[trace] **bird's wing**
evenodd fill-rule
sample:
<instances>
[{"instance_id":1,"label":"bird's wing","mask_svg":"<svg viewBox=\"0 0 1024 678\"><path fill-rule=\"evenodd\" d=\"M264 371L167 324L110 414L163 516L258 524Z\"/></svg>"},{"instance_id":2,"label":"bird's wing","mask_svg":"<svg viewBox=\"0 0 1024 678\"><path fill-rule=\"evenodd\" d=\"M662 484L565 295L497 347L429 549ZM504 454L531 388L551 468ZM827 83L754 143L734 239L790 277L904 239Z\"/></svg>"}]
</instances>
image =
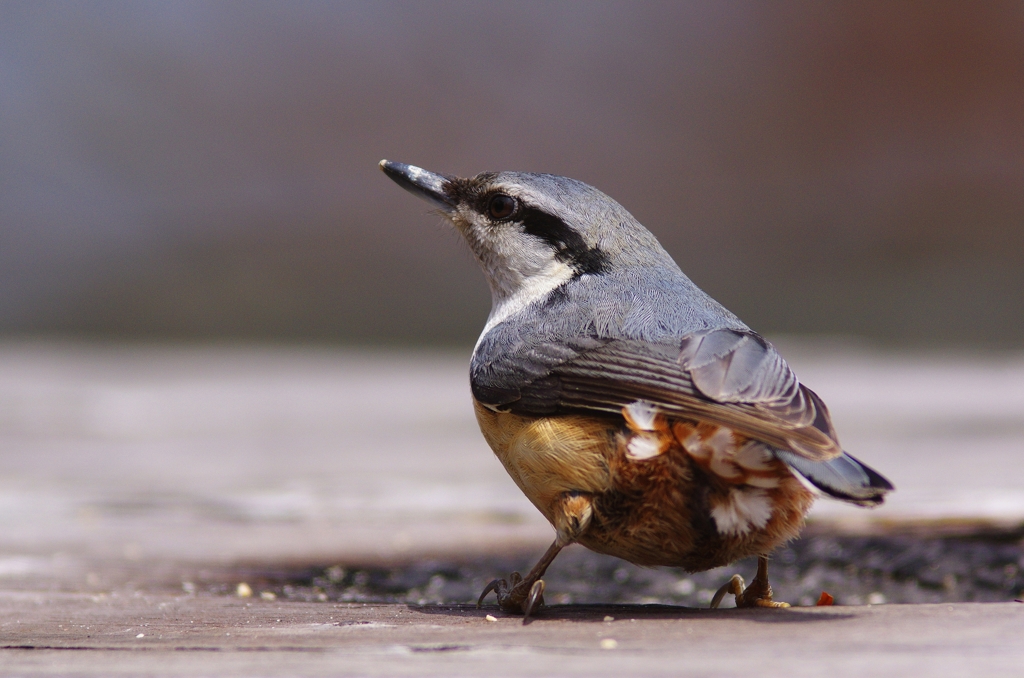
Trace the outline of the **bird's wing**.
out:
<instances>
[{"instance_id":1,"label":"bird's wing","mask_svg":"<svg viewBox=\"0 0 1024 678\"><path fill-rule=\"evenodd\" d=\"M512 412L537 415L585 411L619 413L624 406L642 399L655 405L667 415L714 422L814 461L829 460L842 453L826 407L817 395L803 385L771 344L751 331L720 329L686 335L678 344L640 342L631 340L600 340L568 349L563 345L533 346L525 357L526 367L514 389L502 389L503 397L487 399L486 388L478 389L474 380L474 392L482 401Z\"/></svg>"}]
</instances>

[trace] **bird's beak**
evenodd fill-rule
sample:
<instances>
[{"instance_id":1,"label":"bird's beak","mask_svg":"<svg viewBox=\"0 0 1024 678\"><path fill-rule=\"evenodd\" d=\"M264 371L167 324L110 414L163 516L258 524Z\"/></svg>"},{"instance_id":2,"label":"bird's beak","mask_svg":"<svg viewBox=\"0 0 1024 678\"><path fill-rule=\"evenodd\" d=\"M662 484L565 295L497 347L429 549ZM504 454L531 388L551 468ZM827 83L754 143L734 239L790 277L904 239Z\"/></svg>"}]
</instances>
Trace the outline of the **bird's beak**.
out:
<instances>
[{"instance_id":1,"label":"bird's beak","mask_svg":"<svg viewBox=\"0 0 1024 678\"><path fill-rule=\"evenodd\" d=\"M381 160L379 165L383 172L402 187L411 193L432 203L447 212L452 212L455 206L454 201L446 195L444 188L449 178L443 175L437 174L412 165L385 160Z\"/></svg>"}]
</instances>

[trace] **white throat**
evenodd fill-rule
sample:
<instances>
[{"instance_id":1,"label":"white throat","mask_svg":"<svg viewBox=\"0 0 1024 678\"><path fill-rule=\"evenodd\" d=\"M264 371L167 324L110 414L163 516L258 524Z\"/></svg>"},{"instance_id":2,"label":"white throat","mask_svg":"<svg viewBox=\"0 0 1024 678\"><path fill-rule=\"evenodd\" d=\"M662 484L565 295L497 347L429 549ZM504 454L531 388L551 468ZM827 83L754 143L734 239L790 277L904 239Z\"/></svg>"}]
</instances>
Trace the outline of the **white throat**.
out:
<instances>
[{"instance_id":1,"label":"white throat","mask_svg":"<svg viewBox=\"0 0 1024 678\"><path fill-rule=\"evenodd\" d=\"M477 342L477 347L485 336L497 325L517 314L531 304L546 298L551 292L570 280L576 273L572 266L553 258L544 268L525 279L512 294L499 297L496 291L492 295L492 309L487 322Z\"/></svg>"}]
</instances>

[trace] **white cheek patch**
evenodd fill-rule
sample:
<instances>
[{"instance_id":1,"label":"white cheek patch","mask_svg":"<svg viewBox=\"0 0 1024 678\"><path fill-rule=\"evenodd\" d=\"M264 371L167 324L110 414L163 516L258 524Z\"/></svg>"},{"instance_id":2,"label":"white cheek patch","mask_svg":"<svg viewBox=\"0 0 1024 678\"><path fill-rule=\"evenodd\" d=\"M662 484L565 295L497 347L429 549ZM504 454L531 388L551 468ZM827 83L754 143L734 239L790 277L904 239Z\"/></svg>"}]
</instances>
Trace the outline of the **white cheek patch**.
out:
<instances>
[{"instance_id":1,"label":"white cheek patch","mask_svg":"<svg viewBox=\"0 0 1024 678\"><path fill-rule=\"evenodd\" d=\"M763 528L771 518L773 508L771 500L767 493L761 489L734 489L729 492L725 500L712 507L710 512L719 533L725 535L739 536L747 533L754 529Z\"/></svg>"}]
</instances>

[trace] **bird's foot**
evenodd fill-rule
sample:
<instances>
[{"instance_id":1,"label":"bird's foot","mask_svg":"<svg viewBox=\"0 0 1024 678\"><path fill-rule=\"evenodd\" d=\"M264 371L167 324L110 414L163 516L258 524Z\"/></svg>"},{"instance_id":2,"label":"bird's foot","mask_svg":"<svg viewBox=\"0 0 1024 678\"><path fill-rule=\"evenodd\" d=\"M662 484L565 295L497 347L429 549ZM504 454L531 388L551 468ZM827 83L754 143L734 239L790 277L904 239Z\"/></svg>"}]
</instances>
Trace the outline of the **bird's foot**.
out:
<instances>
[{"instance_id":1,"label":"bird's foot","mask_svg":"<svg viewBox=\"0 0 1024 678\"><path fill-rule=\"evenodd\" d=\"M508 579L495 579L486 586L478 599L477 607L481 606L484 599L491 590L495 592L501 609L506 612L524 615L524 625L528 621L531 615L543 605L544 582L541 578L552 561L565 544L556 539L541 559L524 578L517 572L513 572Z\"/></svg>"},{"instance_id":2,"label":"bird's foot","mask_svg":"<svg viewBox=\"0 0 1024 678\"><path fill-rule=\"evenodd\" d=\"M756 576L749 586L745 585L744 579L739 575L735 575L714 594L710 606L711 610L717 608L727 593L732 593L735 597L737 608L763 607L776 608L786 608L791 606L787 603L774 601L772 588L768 581L767 572L767 557L761 556L758 562L758 568Z\"/></svg>"},{"instance_id":3,"label":"bird's foot","mask_svg":"<svg viewBox=\"0 0 1024 678\"><path fill-rule=\"evenodd\" d=\"M505 612L524 615L524 623L543 603L543 593L546 585L542 579L532 581L528 579L524 580L518 572L513 572L508 579L495 579L486 586L478 600L477 607L481 606L485 597L493 590L496 595L499 606Z\"/></svg>"},{"instance_id":4,"label":"bird's foot","mask_svg":"<svg viewBox=\"0 0 1024 678\"><path fill-rule=\"evenodd\" d=\"M784 608L791 606L785 602L777 602L772 599L772 591L770 585L766 589L759 585L756 579L747 587L743 578L738 574L734 576L715 593L710 605L711 609L718 608L721 602L727 594L731 593L735 596L737 608L760 607Z\"/></svg>"}]
</instances>

